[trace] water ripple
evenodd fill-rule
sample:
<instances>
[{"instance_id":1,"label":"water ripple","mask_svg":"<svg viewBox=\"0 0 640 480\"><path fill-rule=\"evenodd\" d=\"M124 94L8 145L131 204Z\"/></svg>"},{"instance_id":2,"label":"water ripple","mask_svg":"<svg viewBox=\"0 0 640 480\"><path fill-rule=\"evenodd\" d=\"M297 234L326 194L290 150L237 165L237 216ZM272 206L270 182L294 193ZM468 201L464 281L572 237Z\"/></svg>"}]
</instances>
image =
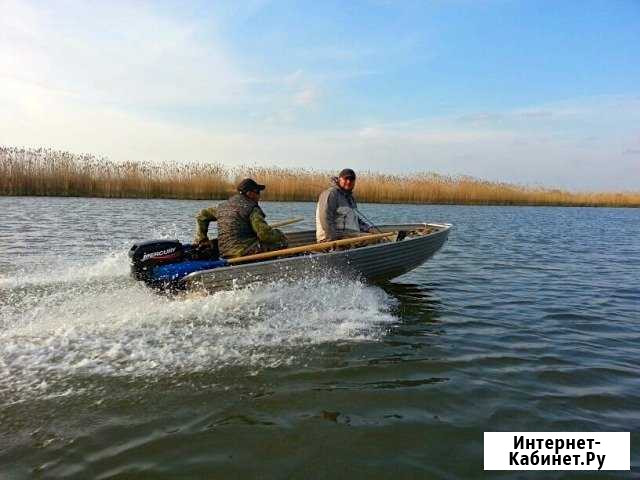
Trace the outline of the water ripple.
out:
<instances>
[{"instance_id":1,"label":"water ripple","mask_svg":"<svg viewBox=\"0 0 640 480\"><path fill-rule=\"evenodd\" d=\"M455 224L445 248L424 266L393 282L378 287L318 278L297 284L275 283L199 298L158 296L129 280L125 251L132 242L150 237L189 239L194 232L193 214L210 202L78 199L0 198L0 474L10 478L65 478L194 477L247 478L261 472L265 477L482 478L482 431L638 431L640 427L640 378L637 373L640 350L640 223L635 209L362 205L363 209L380 223L437 221ZM264 204L269 218L305 217L304 227L313 227L314 205L305 203ZM637 433L632 433L632 466L640 467ZM503 471L502 478L524 478ZM147 213L162 210L162 218Z\"/></svg>"}]
</instances>

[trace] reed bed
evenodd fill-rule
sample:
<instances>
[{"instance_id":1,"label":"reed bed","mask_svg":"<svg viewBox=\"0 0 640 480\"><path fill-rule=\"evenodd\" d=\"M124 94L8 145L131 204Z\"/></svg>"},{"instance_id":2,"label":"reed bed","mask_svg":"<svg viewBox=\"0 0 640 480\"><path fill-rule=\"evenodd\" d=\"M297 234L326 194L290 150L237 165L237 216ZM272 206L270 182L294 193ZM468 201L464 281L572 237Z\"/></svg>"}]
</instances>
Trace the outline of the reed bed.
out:
<instances>
[{"instance_id":1,"label":"reed bed","mask_svg":"<svg viewBox=\"0 0 640 480\"><path fill-rule=\"evenodd\" d=\"M234 187L240 179L249 176L267 185L262 199L281 201L315 201L319 193L330 184L332 172L298 169L243 167L228 167L218 163L185 163L112 162L107 159L87 154L81 155L48 149L25 149L0 146L0 195L75 196L128 198L225 199L234 192ZM464 176L457 177L426 173L406 175L390 175L373 172L359 172L356 192L359 201L377 203L416 203L449 204L581 206L640 207L640 192L617 193L613 192L588 193L529 187L497 182L490 182Z\"/></svg>"}]
</instances>

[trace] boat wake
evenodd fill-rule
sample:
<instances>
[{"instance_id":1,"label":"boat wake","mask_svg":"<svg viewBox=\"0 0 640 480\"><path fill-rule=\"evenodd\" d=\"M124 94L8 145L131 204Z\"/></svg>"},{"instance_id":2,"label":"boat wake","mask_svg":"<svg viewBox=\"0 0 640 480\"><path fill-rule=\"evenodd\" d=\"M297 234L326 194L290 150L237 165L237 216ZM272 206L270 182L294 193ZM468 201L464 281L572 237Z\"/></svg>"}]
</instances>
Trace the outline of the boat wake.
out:
<instances>
[{"instance_id":1,"label":"boat wake","mask_svg":"<svg viewBox=\"0 0 640 480\"><path fill-rule=\"evenodd\" d=\"M94 376L145 379L214 371L231 367L241 367L249 373L301 361L307 348L327 342L374 341L381 337L395 320L390 311L393 300L380 289L344 278L314 276L301 281L280 281L210 294L186 294L174 297L160 295L130 279L128 275L129 264L125 255L113 253L100 258L72 264L50 266L27 272L14 272L0 280L0 406L23 400L68 394L78 382L82 383Z\"/></svg>"}]
</instances>

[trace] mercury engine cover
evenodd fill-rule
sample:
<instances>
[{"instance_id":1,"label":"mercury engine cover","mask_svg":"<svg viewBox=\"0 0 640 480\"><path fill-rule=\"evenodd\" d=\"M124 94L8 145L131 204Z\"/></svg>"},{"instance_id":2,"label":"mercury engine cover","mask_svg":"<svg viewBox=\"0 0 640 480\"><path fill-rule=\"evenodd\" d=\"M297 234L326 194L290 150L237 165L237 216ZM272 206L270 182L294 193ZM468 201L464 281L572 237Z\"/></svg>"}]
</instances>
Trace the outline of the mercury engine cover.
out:
<instances>
[{"instance_id":1,"label":"mercury engine cover","mask_svg":"<svg viewBox=\"0 0 640 480\"><path fill-rule=\"evenodd\" d=\"M132 262L131 272L134 277L139 280L148 280L153 267L170 263L180 262L183 258L184 250L182 244L177 240L153 240L134 244L130 249L128 254Z\"/></svg>"}]
</instances>

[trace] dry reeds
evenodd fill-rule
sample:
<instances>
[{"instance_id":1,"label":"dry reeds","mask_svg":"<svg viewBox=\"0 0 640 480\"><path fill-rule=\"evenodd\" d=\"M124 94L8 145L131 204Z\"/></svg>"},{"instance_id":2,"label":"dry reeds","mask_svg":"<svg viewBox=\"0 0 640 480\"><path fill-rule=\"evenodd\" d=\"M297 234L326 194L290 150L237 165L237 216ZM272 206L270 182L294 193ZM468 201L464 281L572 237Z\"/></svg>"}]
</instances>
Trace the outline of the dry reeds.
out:
<instances>
[{"instance_id":1,"label":"dry reeds","mask_svg":"<svg viewBox=\"0 0 640 480\"><path fill-rule=\"evenodd\" d=\"M182 198L187 199L224 198L233 190L228 171L223 166L214 164L156 164L140 162L117 163L90 155L79 155L47 149L24 149L0 147L0 195L21 195L84 196L118 198Z\"/></svg>"},{"instance_id":2,"label":"dry reeds","mask_svg":"<svg viewBox=\"0 0 640 480\"><path fill-rule=\"evenodd\" d=\"M222 199L229 196L240 179L249 176L268 186L262 197L266 200L289 201L315 201L320 191L329 185L330 173L299 169L243 167L229 168L220 164L192 163L185 164L133 162L118 163L90 155L79 155L47 149L25 149L0 147L0 195L90 196L95 197L126 198ZM487 205L546 205L640 207L640 192L626 193L579 193L539 188L533 188L504 183L484 181L469 177L450 177L431 173L413 174L409 176L367 172L358 174L357 197L361 202L384 203L480 204Z\"/></svg>"}]
</instances>

